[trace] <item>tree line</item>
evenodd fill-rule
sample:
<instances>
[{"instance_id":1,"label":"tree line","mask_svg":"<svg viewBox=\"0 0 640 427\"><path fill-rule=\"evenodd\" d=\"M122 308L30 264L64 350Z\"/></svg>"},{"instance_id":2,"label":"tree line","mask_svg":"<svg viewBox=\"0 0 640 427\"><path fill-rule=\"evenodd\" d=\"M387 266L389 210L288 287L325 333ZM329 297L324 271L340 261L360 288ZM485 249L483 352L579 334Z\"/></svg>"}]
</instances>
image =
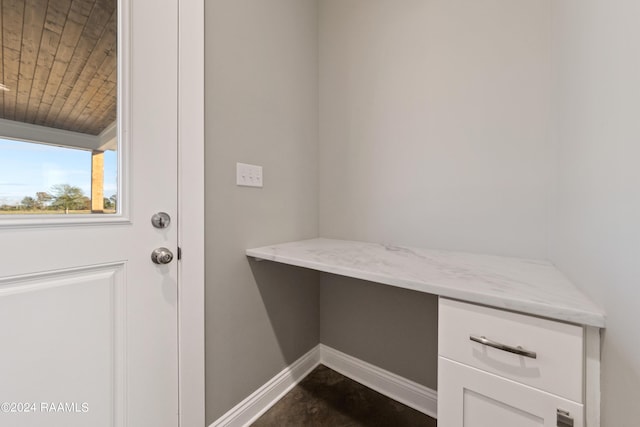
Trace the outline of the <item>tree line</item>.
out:
<instances>
[{"instance_id":1,"label":"tree line","mask_svg":"<svg viewBox=\"0 0 640 427\"><path fill-rule=\"evenodd\" d=\"M91 199L85 195L81 188L67 184L58 184L51 187L51 192L36 192L35 196L25 196L18 205L4 205L0 206L0 210L21 210L25 211L48 210L63 210L67 213L72 210L91 210ZM116 209L117 199L116 194L108 198L104 198L104 209Z\"/></svg>"}]
</instances>

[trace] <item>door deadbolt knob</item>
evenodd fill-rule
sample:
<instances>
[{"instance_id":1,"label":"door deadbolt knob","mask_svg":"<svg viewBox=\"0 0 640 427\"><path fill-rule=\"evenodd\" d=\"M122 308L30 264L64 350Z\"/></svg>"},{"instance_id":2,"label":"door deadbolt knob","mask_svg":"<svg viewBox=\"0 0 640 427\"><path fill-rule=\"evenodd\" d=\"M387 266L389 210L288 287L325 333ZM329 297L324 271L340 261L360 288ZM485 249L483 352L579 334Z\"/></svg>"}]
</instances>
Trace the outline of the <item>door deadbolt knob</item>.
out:
<instances>
[{"instance_id":1,"label":"door deadbolt knob","mask_svg":"<svg viewBox=\"0 0 640 427\"><path fill-rule=\"evenodd\" d=\"M162 247L154 250L151 255L151 260L156 264L169 264L173 259L173 253L167 248Z\"/></svg>"},{"instance_id":2,"label":"door deadbolt knob","mask_svg":"<svg viewBox=\"0 0 640 427\"><path fill-rule=\"evenodd\" d=\"M170 215L164 212L159 212L155 214L151 217L151 222L154 227L159 229L163 229L168 227L171 221Z\"/></svg>"}]
</instances>

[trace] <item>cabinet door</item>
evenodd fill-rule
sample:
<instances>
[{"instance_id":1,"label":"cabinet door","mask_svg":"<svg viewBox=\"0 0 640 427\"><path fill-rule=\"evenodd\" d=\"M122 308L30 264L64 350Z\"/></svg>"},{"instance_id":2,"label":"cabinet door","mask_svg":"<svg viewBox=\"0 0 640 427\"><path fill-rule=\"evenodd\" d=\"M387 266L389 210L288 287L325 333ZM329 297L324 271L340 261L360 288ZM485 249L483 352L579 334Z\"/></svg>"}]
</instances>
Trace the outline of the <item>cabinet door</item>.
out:
<instances>
[{"instance_id":1,"label":"cabinet door","mask_svg":"<svg viewBox=\"0 0 640 427\"><path fill-rule=\"evenodd\" d=\"M558 423L558 410L566 412L573 420L573 427L583 427L583 405L551 394L445 358L440 357L438 371L438 427L570 427L571 423Z\"/></svg>"}]
</instances>

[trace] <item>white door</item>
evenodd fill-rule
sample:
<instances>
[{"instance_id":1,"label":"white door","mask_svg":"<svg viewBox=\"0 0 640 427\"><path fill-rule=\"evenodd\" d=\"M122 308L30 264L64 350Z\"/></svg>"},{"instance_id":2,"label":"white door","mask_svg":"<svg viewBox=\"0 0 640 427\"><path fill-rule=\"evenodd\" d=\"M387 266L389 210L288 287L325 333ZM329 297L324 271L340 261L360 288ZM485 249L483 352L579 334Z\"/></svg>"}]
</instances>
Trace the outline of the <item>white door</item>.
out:
<instances>
[{"instance_id":1,"label":"white door","mask_svg":"<svg viewBox=\"0 0 640 427\"><path fill-rule=\"evenodd\" d=\"M438 426L446 427L583 427L583 405L559 397L551 394L439 356L438 365ZM559 415L559 410L564 412Z\"/></svg>"},{"instance_id":2,"label":"white door","mask_svg":"<svg viewBox=\"0 0 640 427\"><path fill-rule=\"evenodd\" d=\"M177 254L177 0L131 0L118 2L120 76L120 170L119 215L64 215L0 216L0 426L108 426L155 427L178 426L177 256L170 264L157 265L150 260L154 248L165 247ZM160 211L168 213L173 221L166 229L152 227L151 216ZM49 13L52 7L92 7L93 1L76 2L49 0Z\"/></svg>"}]
</instances>

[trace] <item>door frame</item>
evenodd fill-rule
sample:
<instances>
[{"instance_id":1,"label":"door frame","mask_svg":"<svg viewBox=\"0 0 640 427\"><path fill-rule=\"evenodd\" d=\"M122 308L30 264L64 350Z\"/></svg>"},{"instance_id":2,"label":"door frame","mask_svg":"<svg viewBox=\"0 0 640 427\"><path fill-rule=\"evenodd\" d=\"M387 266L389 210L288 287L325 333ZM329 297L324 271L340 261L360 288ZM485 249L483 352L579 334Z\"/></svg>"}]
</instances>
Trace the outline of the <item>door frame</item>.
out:
<instances>
[{"instance_id":1,"label":"door frame","mask_svg":"<svg viewBox=\"0 0 640 427\"><path fill-rule=\"evenodd\" d=\"M205 319L204 296L205 281L204 232L205 209L204 200L205 191L204 167L204 0L178 0L178 202L178 245L183 250L178 269L178 297L179 423L181 427L205 427L205 353L204 325Z\"/></svg>"}]
</instances>

